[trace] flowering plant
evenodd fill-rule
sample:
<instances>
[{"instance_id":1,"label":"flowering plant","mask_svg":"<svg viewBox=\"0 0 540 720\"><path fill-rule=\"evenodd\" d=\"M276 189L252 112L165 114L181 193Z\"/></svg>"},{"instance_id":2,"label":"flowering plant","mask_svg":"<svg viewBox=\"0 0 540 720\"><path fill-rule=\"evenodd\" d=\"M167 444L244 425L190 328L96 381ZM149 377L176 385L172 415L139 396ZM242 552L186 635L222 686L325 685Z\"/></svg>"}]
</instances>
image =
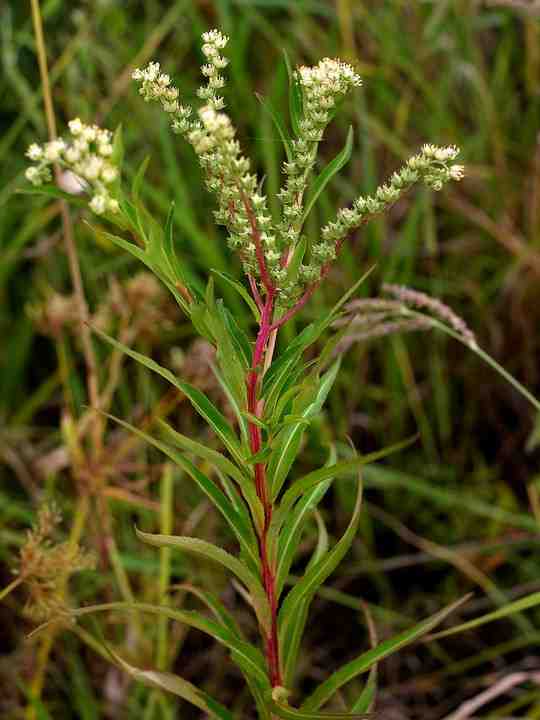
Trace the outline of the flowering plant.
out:
<instances>
[{"instance_id":1,"label":"flowering plant","mask_svg":"<svg viewBox=\"0 0 540 720\"><path fill-rule=\"evenodd\" d=\"M136 609L178 620L203 630L227 647L249 686L261 718L361 717L373 707L378 660L429 631L453 609L449 607L380 645L376 645L331 675L297 708L287 699L294 688L298 654L312 599L352 545L359 523L362 497L360 468L404 446L389 447L370 455L339 458L332 448L325 466L299 478L290 478L307 429L321 410L339 371L339 345L358 321L355 305L346 305L363 278L325 315L310 324L275 358L278 330L306 304L328 272L348 234L386 210L417 182L439 191L449 180L460 180L464 169L455 163L457 148L426 145L371 195L357 197L350 207L341 209L312 242L303 231L306 218L329 181L348 159L351 152L350 137L343 151L313 179L320 142L342 99L362 83L350 64L327 58L314 67L300 67L291 76L291 134L276 120L286 156L283 187L279 193L279 217L272 217L262 185L243 154L223 99L226 37L216 29L203 34L205 84L197 92L203 104L197 111L180 101L179 91L155 61L133 73L145 101L158 103L170 119L171 128L192 146L201 166L206 186L216 199L215 221L226 228L229 246L240 258L250 291L234 277L219 272L251 309L258 330L251 340L222 301L216 298L212 276L204 290L194 283L176 253L172 225L172 209L164 224L155 220L139 196L145 166L136 176L129 196L121 189L122 137L74 119L69 125L72 141L57 140L29 147L27 179L37 187L49 181L53 165L74 173L90 197L89 208L137 241L96 228L98 233L138 258L166 285L199 333L216 347L217 376L235 413L236 423L232 425L206 395L165 368L96 329L105 340L166 379L185 396L213 430L226 452L208 447L162 423L162 437L154 437L122 420L117 421L162 451L188 474L222 515L239 544L238 556L199 538L137 532L142 541L158 547L171 547L221 565L241 583L239 591L255 612L263 652L247 640L221 600L203 591L198 595L214 616L140 603L116 603L73 610L74 617L109 608ZM331 547L321 519L319 541L299 581L287 592L287 578L305 528L335 477L357 475L357 499L346 533ZM111 658L134 677L179 695L215 718L232 719L230 712L202 691L174 674L138 669L109 649ZM370 324L395 322L391 329L410 329L411 317L403 318L408 297L403 296L369 309ZM352 699L348 713L319 713L319 709L344 685L367 671L368 679L362 692ZM343 325L313 360L304 361L305 350L319 341L328 328ZM194 463L195 457L205 461L216 471L212 479ZM472 342L465 328L454 324L454 330L468 343ZM416 299L416 304L437 313L439 307Z\"/></svg>"}]
</instances>

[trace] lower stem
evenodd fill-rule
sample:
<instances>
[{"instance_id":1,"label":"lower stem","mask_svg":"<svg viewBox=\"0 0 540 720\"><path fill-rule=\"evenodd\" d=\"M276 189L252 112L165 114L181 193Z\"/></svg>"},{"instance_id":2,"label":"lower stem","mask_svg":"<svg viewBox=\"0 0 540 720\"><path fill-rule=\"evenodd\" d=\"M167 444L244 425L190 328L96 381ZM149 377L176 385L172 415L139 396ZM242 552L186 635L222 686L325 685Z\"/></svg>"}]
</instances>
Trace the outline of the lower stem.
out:
<instances>
[{"instance_id":1,"label":"lower stem","mask_svg":"<svg viewBox=\"0 0 540 720\"><path fill-rule=\"evenodd\" d=\"M268 555L268 530L272 517L273 505L269 492L266 474L266 465L258 462L255 466L255 482L257 494L263 506L264 512L264 524L259 536L259 551L261 563L263 586L269 603L271 618L270 633L264 638L266 655L271 685L273 687L282 686L277 619L278 612L275 577L275 572ZM274 294L270 291L267 296L261 315L260 326L253 354L252 364L246 380L248 413L258 418L262 415L262 402L258 399L259 379L267 368L265 362L269 341L272 331L271 327L273 310ZM250 449L253 455L259 453L262 448L262 437L261 428L253 422L249 422Z\"/></svg>"}]
</instances>

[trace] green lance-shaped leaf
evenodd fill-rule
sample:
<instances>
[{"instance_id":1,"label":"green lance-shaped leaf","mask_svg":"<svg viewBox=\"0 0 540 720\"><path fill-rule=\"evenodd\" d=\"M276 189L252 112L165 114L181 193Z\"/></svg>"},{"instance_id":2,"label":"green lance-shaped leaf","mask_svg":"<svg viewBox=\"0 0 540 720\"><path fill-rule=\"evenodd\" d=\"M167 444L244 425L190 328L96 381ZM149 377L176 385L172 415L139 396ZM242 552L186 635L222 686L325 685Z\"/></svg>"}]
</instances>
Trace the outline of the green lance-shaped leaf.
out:
<instances>
[{"instance_id":1,"label":"green lance-shaped leaf","mask_svg":"<svg viewBox=\"0 0 540 720\"><path fill-rule=\"evenodd\" d=\"M370 669L374 664L405 646L413 642L427 633L440 623L452 612L467 600L468 596L450 605L419 623L413 627L381 643L376 647L364 653L335 672L311 694L302 706L306 710L316 710L329 700L339 688L354 678Z\"/></svg>"},{"instance_id":2,"label":"green lance-shaped leaf","mask_svg":"<svg viewBox=\"0 0 540 720\"><path fill-rule=\"evenodd\" d=\"M36 187L22 188L17 190L18 193L26 195L41 195L56 199L63 200L80 207L86 207L88 204L88 199L84 197L77 197L70 193L60 190L55 184L44 184Z\"/></svg>"},{"instance_id":3,"label":"green lance-shaped leaf","mask_svg":"<svg viewBox=\"0 0 540 720\"><path fill-rule=\"evenodd\" d=\"M353 147L353 139L354 135L352 126L350 126L348 132L346 141L343 148L333 160L328 163L314 181L306 205L302 219L302 223L304 223L313 207L329 182L347 163L350 159Z\"/></svg>"},{"instance_id":4,"label":"green lance-shaped leaf","mask_svg":"<svg viewBox=\"0 0 540 720\"><path fill-rule=\"evenodd\" d=\"M143 249L137 245L117 235L109 233L96 226L87 223L96 236L114 244L129 253L151 270L168 289L187 316L191 316L191 306L182 295L171 280L169 276L155 261L150 255L147 249ZM193 285L186 280L184 283L189 289L192 295L197 295ZM129 203L125 202L122 205L123 210L126 215L131 212ZM132 219L131 223L133 226L137 219Z\"/></svg>"},{"instance_id":5,"label":"green lance-shaped leaf","mask_svg":"<svg viewBox=\"0 0 540 720\"><path fill-rule=\"evenodd\" d=\"M211 268L211 272L222 280L235 290L246 303L251 310L256 321L260 322L260 312L255 302L247 290L238 280L228 273L222 270L219 270L215 268Z\"/></svg>"},{"instance_id":6,"label":"green lance-shaped leaf","mask_svg":"<svg viewBox=\"0 0 540 720\"><path fill-rule=\"evenodd\" d=\"M218 622L226 628L233 632L238 638L242 639L242 633L238 625L232 615L231 615L217 596L210 592L197 587L188 583L182 583L173 587L176 589L191 593L197 597L212 613Z\"/></svg>"},{"instance_id":7,"label":"green lance-shaped leaf","mask_svg":"<svg viewBox=\"0 0 540 720\"><path fill-rule=\"evenodd\" d=\"M283 51L289 82L289 108L291 125L294 135L299 136L301 133L301 129L300 125L303 114L303 98L301 88L296 78L286 51Z\"/></svg>"},{"instance_id":8,"label":"green lance-shaped leaf","mask_svg":"<svg viewBox=\"0 0 540 720\"><path fill-rule=\"evenodd\" d=\"M233 430L223 415L210 401L204 393L188 383L178 380L173 373L150 358L129 348L97 328L93 328L95 332L107 342L146 367L164 378L186 395L195 409L213 429L235 459L240 465L243 461L243 456L239 442Z\"/></svg>"},{"instance_id":9,"label":"green lance-shaped leaf","mask_svg":"<svg viewBox=\"0 0 540 720\"><path fill-rule=\"evenodd\" d=\"M270 116L283 144L286 152L288 162L293 162L293 153L290 141L286 130L283 124L279 113L275 109L273 105L269 99L264 97L256 92L256 96L261 105Z\"/></svg>"},{"instance_id":10,"label":"green lance-shaped leaf","mask_svg":"<svg viewBox=\"0 0 540 720\"><path fill-rule=\"evenodd\" d=\"M107 651L116 665L136 680L146 685L160 689L180 697L201 710L211 717L220 720L233 720L233 716L227 709L205 692L198 688L193 684L172 673L152 670L144 670L130 664L122 658L107 646Z\"/></svg>"},{"instance_id":11,"label":"green lance-shaped leaf","mask_svg":"<svg viewBox=\"0 0 540 720\"><path fill-rule=\"evenodd\" d=\"M128 611L153 614L186 624L207 634L226 647L236 656L241 658L243 671L249 671L249 675L264 687L269 687L265 666L265 662L261 652L251 645L243 641L233 632L220 623L192 610L183 610L146 603L120 601L89 606L63 611L60 616L66 616L76 618L101 612L116 611ZM60 617L56 616L31 632L31 638L59 620Z\"/></svg>"},{"instance_id":12,"label":"green lance-shaped leaf","mask_svg":"<svg viewBox=\"0 0 540 720\"><path fill-rule=\"evenodd\" d=\"M362 713L367 712L374 703L377 690L377 666L376 664L371 667L369 672L368 679L359 697L353 704L351 708L352 713L358 712Z\"/></svg>"},{"instance_id":13,"label":"green lance-shaped leaf","mask_svg":"<svg viewBox=\"0 0 540 720\"><path fill-rule=\"evenodd\" d=\"M370 714L364 714L333 712L321 712L307 711L300 709L295 709L283 704L270 700L269 706L273 714L285 720L366 720L374 716Z\"/></svg>"},{"instance_id":14,"label":"green lance-shaped leaf","mask_svg":"<svg viewBox=\"0 0 540 720\"><path fill-rule=\"evenodd\" d=\"M283 522L289 515L296 501L312 488L333 478L343 475L351 474L360 468L387 457L407 447L415 442L418 436L414 436L377 451L342 462L327 466L311 472L294 482L283 495L277 511L274 515L273 524L279 528Z\"/></svg>"},{"instance_id":15,"label":"green lance-shaped leaf","mask_svg":"<svg viewBox=\"0 0 540 720\"><path fill-rule=\"evenodd\" d=\"M188 289L193 297L199 300L201 299L201 294L191 281L184 269L184 267L177 255L174 238L174 221L175 205L172 201L169 211L165 227L162 248L162 253L164 261L163 267L168 268L168 275L172 284L175 288L179 282Z\"/></svg>"},{"instance_id":16,"label":"green lance-shaped leaf","mask_svg":"<svg viewBox=\"0 0 540 720\"><path fill-rule=\"evenodd\" d=\"M240 468L220 453L178 432L164 421L159 419L158 424L166 437L167 441L180 448L206 460L234 481L238 486L251 511L252 519L256 527L262 528L264 524L264 510L256 492L253 479L249 474L245 465L243 469Z\"/></svg>"},{"instance_id":17,"label":"green lance-shaped leaf","mask_svg":"<svg viewBox=\"0 0 540 720\"><path fill-rule=\"evenodd\" d=\"M295 674L297 667L297 660L300 649L302 639L309 612L310 603L305 599L299 602L294 612L294 616L290 624L291 630L287 643L286 661L283 666L284 682L286 687L293 687ZM314 511L318 526L318 539L316 547L306 568L307 571L321 560L328 550L328 533L323 519L318 511Z\"/></svg>"},{"instance_id":18,"label":"green lance-shaped leaf","mask_svg":"<svg viewBox=\"0 0 540 720\"><path fill-rule=\"evenodd\" d=\"M362 483L359 477L357 497L351 520L346 530L341 538L331 550L316 564L311 567L286 597L279 614L279 634L281 646L283 650L283 663L287 663L288 641L291 631L291 619L300 603L305 602L309 604L320 587L339 564L342 560L352 544L358 528L362 501Z\"/></svg>"},{"instance_id":19,"label":"green lance-shaped leaf","mask_svg":"<svg viewBox=\"0 0 540 720\"><path fill-rule=\"evenodd\" d=\"M257 542L249 516L244 506L244 514L235 509L222 490L184 456L174 448L160 441L129 423L111 415L106 415L112 420L129 430L149 444L160 450L187 473L220 512L236 536L253 572L257 573L259 565L257 550Z\"/></svg>"},{"instance_id":20,"label":"green lance-shaped leaf","mask_svg":"<svg viewBox=\"0 0 540 720\"><path fill-rule=\"evenodd\" d=\"M289 513L279 539L279 549L277 555L278 560L276 576L276 590L278 598L282 591L302 535L307 520L316 508L329 488L334 476L330 476L325 482L320 482L305 493L292 512ZM335 451L333 450L327 464L335 464Z\"/></svg>"},{"instance_id":21,"label":"green lance-shaped leaf","mask_svg":"<svg viewBox=\"0 0 540 720\"><path fill-rule=\"evenodd\" d=\"M277 444L274 448L275 451L268 467L268 474L272 482L271 492L273 499L277 497L297 456L306 425L303 420L309 419L319 414L337 376L340 364L339 358L321 379L315 398L300 414L300 422L296 422L282 430L278 435Z\"/></svg>"},{"instance_id":22,"label":"green lance-shaped leaf","mask_svg":"<svg viewBox=\"0 0 540 720\"><path fill-rule=\"evenodd\" d=\"M205 324L210 329L216 348L217 361L224 379L240 407L246 406L246 385L245 380L246 372L249 366L251 351L249 343L232 318L224 308L223 302L220 300L207 307L205 314Z\"/></svg>"},{"instance_id":23,"label":"green lance-shaped leaf","mask_svg":"<svg viewBox=\"0 0 540 720\"><path fill-rule=\"evenodd\" d=\"M224 567L235 575L247 588L251 596L252 603L260 625L268 635L270 631L270 611L264 590L258 578L241 562L235 557L221 548L206 541L191 537L154 534L145 533L137 529L136 531L139 538L148 544L158 547L175 547L187 553L208 559Z\"/></svg>"}]
</instances>

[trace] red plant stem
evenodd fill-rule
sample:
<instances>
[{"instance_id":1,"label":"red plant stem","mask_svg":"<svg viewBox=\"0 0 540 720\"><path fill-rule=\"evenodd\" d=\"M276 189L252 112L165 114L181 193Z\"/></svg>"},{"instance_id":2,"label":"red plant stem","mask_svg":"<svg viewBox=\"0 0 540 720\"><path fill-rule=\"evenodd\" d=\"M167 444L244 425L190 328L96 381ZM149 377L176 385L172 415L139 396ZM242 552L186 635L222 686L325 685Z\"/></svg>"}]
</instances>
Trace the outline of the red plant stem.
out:
<instances>
[{"instance_id":1,"label":"red plant stem","mask_svg":"<svg viewBox=\"0 0 540 720\"><path fill-rule=\"evenodd\" d=\"M255 463L255 481L257 494L263 506L264 512L264 524L259 537L259 550L261 562L263 584L269 604L271 616L271 626L269 635L265 639L265 647L270 679L272 687L281 686L282 682L280 664L277 619L278 610L275 583L275 570L271 565L268 555L268 530L272 516L273 507L267 484L265 463ZM264 403L259 399L260 379L262 375L264 361L272 328L272 318L274 307L275 290L271 288L267 293L264 305L262 309L259 329L253 353L251 367L246 379L248 412L255 417L261 417ZM262 448L262 429L253 421L248 422L251 454L259 453Z\"/></svg>"}]
</instances>

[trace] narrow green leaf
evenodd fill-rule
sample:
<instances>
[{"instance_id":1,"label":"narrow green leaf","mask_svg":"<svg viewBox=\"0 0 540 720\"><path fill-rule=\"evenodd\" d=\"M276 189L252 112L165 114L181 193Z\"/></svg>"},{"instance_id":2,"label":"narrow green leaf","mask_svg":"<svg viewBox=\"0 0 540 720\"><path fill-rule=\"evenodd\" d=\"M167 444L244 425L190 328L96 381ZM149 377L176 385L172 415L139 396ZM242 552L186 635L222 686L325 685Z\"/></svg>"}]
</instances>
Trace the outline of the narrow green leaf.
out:
<instances>
[{"instance_id":1,"label":"narrow green leaf","mask_svg":"<svg viewBox=\"0 0 540 720\"><path fill-rule=\"evenodd\" d=\"M252 358L252 344L244 331L237 322L235 317L228 309L222 301L217 302L217 308L222 318L223 323L229 334L238 355L243 365L246 370L250 367Z\"/></svg>"},{"instance_id":2,"label":"narrow green leaf","mask_svg":"<svg viewBox=\"0 0 540 720\"><path fill-rule=\"evenodd\" d=\"M56 199L64 200L74 205L85 208L88 203L88 198L74 195L61 190L55 184L45 184L37 187L23 188L16 191L20 194L29 195L41 195Z\"/></svg>"},{"instance_id":3,"label":"narrow green leaf","mask_svg":"<svg viewBox=\"0 0 540 720\"><path fill-rule=\"evenodd\" d=\"M217 349L216 356L222 375L237 403L242 408L246 403L246 389L245 376L248 364L242 342L235 335L235 331L239 330L238 326L234 327L232 323L226 320L222 300L216 303L208 302L204 322L211 332Z\"/></svg>"},{"instance_id":4,"label":"narrow green leaf","mask_svg":"<svg viewBox=\"0 0 540 720\"><path fill-rule=\"evenodd\" d=\"M377 688L377 666L376 664L371 667L369 672L368 679L360 695L351 707L351 712L366 713L369 711L373 704L375 699Z\"/></svg>"},{"instance_id":5,"label":"narrow green leaf","mask_svg":"<svg viewBox=\"0 0 540 720\"><path fill-rule=\"evenodd\" d=\"M290 623L291 613L301 601L306 600L310 602L320 587L343 559L354 539L359 524L362 499L362 482L359 478L357 497L352 517L350 522L342 537L330 551L316 564L311 567L287 595L279 613L279 633L281 642L290 633Z\"/></svg>"},{"instance_id":6,"label":"narrow green leaf","mask_svg":"<svg viewBox=\"0 0 540 720\"><path fill-rule=\"evenodd\" d=\"M259 427L269 433L271 429L269 425L260 418L253 414L247 411L242 411L241 414L245 418L250 422Z\"/></svg>"},{"instance_id":7,"label":"narrow green leaf","mask_svg":"<svg viewBox=\"0 0 540 720\"><path fill-rule=\"evenodd\" d=\"M368 465L406 448L417 440L418 434L386 448L361 456L357 456L349 460L313 471L294 482L287 490L283 496L276 514L276 522L281 522L290 512L296 500L311 488L322 482L340 475L351 474L363 466Z\"/></svg>"},{"instance_id":8,"label":"narrow green leaf","mask_svg":"<svg viewBox=\"0 0 540 720\"><path fill-rule=\"evenodd\" d=\"M308 617L310 602L305 599L299 602L294 612L294 616L290 624L291 631L285 639L285 644L282 648L282 654L285 659L284 666L284 681L286 687L293 687L297 664L298 655L300 651L301 643ZM328 535L325 524L319 512L315 510L319 533L317 545L305 570L308 571L321 560L328 550ZM336 458L333 450L330 457L330 463Z\"/></svg>"},{"instance_id":9,"label":"narrow green leaf","mask_svg":"<svg viewBox=\"0 0 540 720\"><path fill-rule=\"evenodd\" d=\"M293 687L295 676L297 669L297 661L309 613L310 603L306 598L297 603L296 607L292 611L291 619L287 636L282 639L281 645L282 657L284 672L284 680L286 687Z\"/></svg>"},{"instance_id":10,"label":"narrow green leaf","mask_svg":"<svg viewBox=\"0 0 540 720\"><path fill-rule=\"evenodd\" d=\"M241 639L242 635L240 628L234 619L217 596L210 592L189 584L190 583L183 583L175 587L177 589L192 593L201 600L212 613L218 622L235 634Z\"/></svg>"},{"instance_id":11,"label":"narrow green leaf","mask_svg":"<svg viewBox=\"0 0 540 720\"><path fill-rule=\"evenodd\" d=\"M201 294L187 275L177 254L174 238L174 227L175 205L173 200L170 205L163 236L162 252L167 269L168 268L170 280L175 287L180 283L189 290L191 296L199 300L201 299ZM180 296L184 301L184 296L180 294Z\"/></svg>"},{"instance_id":12,"label":"narrow green leaf","mask_svg":"<svg viewBox=\"0 0 540 720\"><path fill-rule=\"evenodd\" d=\"M111 163L115 166L119 168L122 166L124 157L123 129L121 122L117 127L114 133L113 142L113 151L111 157Z\"/></svg>"},{"instance_id":13,"label":"narrow green leaf","mask_svg":"<svg viewBox=\"0 0 540 720\"><path fill-rule=\"evenodd\" d=\"M178 380L173 373L146 356L131 349L97 328L92 329L103 339L149 369L161 376L186 395L195 409L213 429L239 464L243 463L243 455L237 437L225 418L202 392L188 383Z\"/></svg>"},{"instance_id":14,"label":"narrow green leaf","mask_svg":"<svg viewBox=\"0 0 540 720\"><path fill-rule=\"evenodd\" d=\"M188 437L178 432L164 420L158 419L158 426L168 441L180 448L206 460L233 479L241 488L247 483L253 484L253 478L244 466L239 467L233 463L223 455L210 447Z\"/></svg>"},{"instance_id":15,"label":"narrow green leaf","mask_svg":"<svg viewBox=\"0 0 540 720\"><path fill-rule=\"evenodd\" d=\"M294 249L293 253L287 268L287 275L288 281L294 282L297 278L299 269L304 258L307 247L307 236L303 234Z\"/></svg>"},{"instance_id":16,"label":"narrow green leaf","mask_svg":"<svg viewBox=\"0 0 540 720\"><path fill-rule=\"evenodd\" d=\"M293 511L287 514L287 519L280 534L276 578L276 588L277 596L280 596L288 575L308 517L315 511L331 484L334 476L330 476L325 482L318 483L305 493L297 504ZM330 463L335 464L335 450L330 454Z\"/></svg>"},{"instance_id":17,"label":"narrow green leaf","mask_svg":"<svg viewBox=\"0 0 540 720\"><path fill-rule=\"evenodd\" d=\"M331 180L349 161L352 153L354 135L352 126L350 126L348 132L346 141L343 148L333 160L328 163L314 181L306 205L302 219L302 223L304 223L317 200L327 185Z\"/></svg>"},{"instance_id":18,"label":"narrow green leaf","mask_svg":"<svg viewBox=\"0 0 540 720\"><path fill-rule=\"evenodd\" d=\"M291 707L270 700L269 705L272 712L279 717L285 720L342 720L346 719L351 720L368 720L373 716L369 714L358 714L335 712L325 712L321 713L317 712L291 708Z\"/></svg>"},{"instance_id":19,"label":"narrow green leaf","mask_svg":"<svg viewBox=\"0 0 540 720\"><path fill-rule=\"evenodd\" d=\"M232 409L237 420L243 442L246 448L249 446L249 438L247 426L245 419L242 414L242 410L226 383L219 368L214 363L210 363L211 368Z\"/></svg>"},{"instance_id":20,"label":"narrow green leaf","mask_svg":"<svg viewBox=\"0 0 540 720\"><path fill-rule=\"evenodd\" d=\"M364 653L335 672L311 694L301 707L307 710L316 710L329 700L339 688L354 678L368 670L377 662L416 640L439 624L451 613L469 598L466 596L424 620L413 627L381 643L376 647Z\"/></svg>"},{"instance_id":21,"label":"narrow green leaf","mask_svg":"<svg viewBox=\"0 0 540 720\"><path fill-rule=\"evenodd\" d=\"M239 639L235 634L221 624L193 610L184 610L138 602L133 603L121 601L88 606L64 611L60 615L76 618L101 612L114 611L129 611L153 614L186 624L209 635L243 659L243 668L249 668L249 674L265 687L269 685L266 672L264 659L260 651L249 644ZM41 632L51 625L58 621L58 615L32 631L30 636L34 636Z\"/></svg>"},{"instance_id":22,"label":"narrow green leaf","mask_svg":"<svg viewBox=\"0 0 540 720\"><path fill-rule=\"evenodd\" d=\"M282 430L279 434L272 459L269 464L268 473L272 479L271 496L275 499L278 495L296 458L305 429L305 422L297 422ZM302 420L314 417L320 412L325 401L336 378L340 363L339 358L321 380L317 393L313 401L300 414Z\"/></svg>"},{"instance_id":23,"label":"narrow green leaf","mask_svg":"<svg viewBox=\"0 0 540 720\"><path fill-rule=\"evenodd\" d=\"M260 312L255 302L245 287L236 279L225 271L214 268L211 268L211 272L215 275L220 278L235 290L243 299L251 310L256 321L260 322Z\"/></svg>"},{"instance_id":24,"label":"narrow green leaf","mask_svg":"<svg viewBox=\"0 0 540 720\"><path fill-rule=\"evenodd\" d=\"M148 686L155 687L180 697L217 720L233 720L232 714L224 707L209 695L181 677L171 673L152 670L143 670L130 664L106 646L109 654L115 663L135 680L143 683Z\"/></svg>"},{"instance_id":25,"label":"narrow green leaf","mask_svg":"<svg viewBox=\"0 0 540 720\"><path fill-rule=\"evenodd\" d=\"M265 447L260 451L245 458L246 464L251 465L263 463L267 460L270 455L271 457L273 450L269 447Z\"/></svg>"},{"instance_id":26,"label":"narrow green leaf","mask_svg":"<svg viewBox=\"0 0 540 720\"><path fill-rule=\"evenodd\" d=\"M354 283L352 287L347 290L340 299L333 307L327 317L328 326L335 320L341 309L356 292L377 266L373 265Z\"/></svg>"},{"instance_id":27,"label":"narrow green leaf","mask_svg":"<svg viewBox=\"0 0 540 720\"><path fill-rule=\"evenodd\" d=\"M244 464L241 469L220 453L179 433L164 421L158 420L159 426L170 441L178 447L205 459L237 483L251 511L253 521L257 527L261 527L264 522L264 510L256 492L253 479L247 471L243 473Z\"/></svg>"},{"instance_id":28,"label":"narrow green leaf","mask_svg":"<svg viewBox=\"0 0 540 720\"><path fill-rule=\"evenodd\" d=\"M178 291L167 275L165 275L151 258L148 252L132 242L128 241L117 235L109 233L96 226L92 226L89 222L88 225L96 236L112 243L129 253L151 270L163 283L173 295L180 306L187 316L190 316L190 306L182 295Z\"/></svg>"},{"instance_id":29,"label":"narrow green leaf","mask_svg":"<svg viewBox=\"0 0 540 720\"><path fill-rule=\"evenodd\" d=\"M293 132L297 137L301 135L300 127L300 123L302 119L303 111L303 100L302 91L297 81L288 56L285 50L283 52L286 65L289 82L289 106L291 125Z\"/></svg>"},{"instance_id":30,"label":"narrow green leaf","mask_svg":"<svg viewBox=\"0 0 540 720\"><path fill-rule=\"evenodd\" d=\"M132 182L131 193L135 203L137 205L140 197L140 193L145 174L149 164L150 160L150 155L144 158L137 171Z\"/></svg>"},{"instance_id":31,"label":"narrow green leaf","mask_svg":"<svg viewBox=\"0 0 540 720\"><path fill-rule=\"evenodd\" d=\"M261 626L268 633L270 629L270 613L266 596L260 581L247 567L236 558L221 548L203 540L191 537L162 535L145 533L136 529L138 537L145 542L156 547L176 547L187 553L205 558L223 566L235 575L249 589L257 617Z\"/></svg>"},{"instance_id":32,"label":"narrow green leaf","mask_svg":"<svg viewBox=\"0 0 540 720\"><path fill-rule=\"evenodd\" d=\"M222 490L184 456L175 449L171 447L132 425L114 416L106 414L107 416L165 454L192 478L200 489L211 501L221 514L235 535L241 547L247 555L250 561L250 566L253 572L258 573L259 562L256 537L247 511L243 515L236 511Z\"/></svg>"},{"instance_id":33,"label":"narrow green leaf","mask_svg":"<svg viewBox=\"0 0 540 720\"><path fill-rule=\"evenodd\" d=\"M275 109L269 98L264 97L258 93L254 93L261 105L271 118L276 129L284 146L288 162L292 162L293 158L293 153L290 141L285 128L282 122L279 114Z\"/></svg>"}]
</instances>

